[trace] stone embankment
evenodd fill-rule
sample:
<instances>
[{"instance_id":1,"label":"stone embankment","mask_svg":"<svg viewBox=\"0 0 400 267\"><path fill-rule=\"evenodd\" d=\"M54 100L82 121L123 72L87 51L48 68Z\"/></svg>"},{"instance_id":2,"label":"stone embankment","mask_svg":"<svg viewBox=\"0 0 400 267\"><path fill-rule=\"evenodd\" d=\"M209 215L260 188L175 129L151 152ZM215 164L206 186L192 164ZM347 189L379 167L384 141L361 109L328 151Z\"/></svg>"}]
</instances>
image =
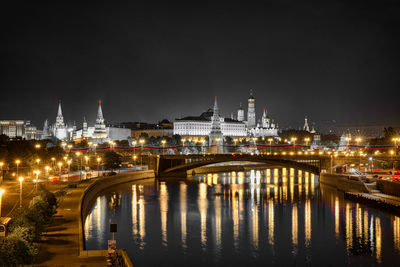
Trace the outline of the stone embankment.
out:
<instances>
[{"instance_id":1,"label":"stone embankment","mask_svg":"<svg viewBox=\"0 0 400 267\"><path fill-rule=\"evenodd\" d=\"M378 180L376 183L376 187L369 185L367 186L364 182L353 176L346 175L330 174L322 173L320 176L320 182L334 187L345 192L345 197L354 201L358 202L384 210L400 214L400 183L382 180Z\"/></svg>"},{"instance_id":2,"label":"stone embankment","mask_svg":"<svg viewBox=\"0 0 400 267\"><path fill-rule=\"evenodd\" d=\"M338 189L339 190L346 192L356 192L367 193L371 192L369 190L363 182L359 180L355 177L350 175L343 175L335 174L321 173L320 176L320 183L329 185L334 187Z\"/></svg>"}]
</instances>

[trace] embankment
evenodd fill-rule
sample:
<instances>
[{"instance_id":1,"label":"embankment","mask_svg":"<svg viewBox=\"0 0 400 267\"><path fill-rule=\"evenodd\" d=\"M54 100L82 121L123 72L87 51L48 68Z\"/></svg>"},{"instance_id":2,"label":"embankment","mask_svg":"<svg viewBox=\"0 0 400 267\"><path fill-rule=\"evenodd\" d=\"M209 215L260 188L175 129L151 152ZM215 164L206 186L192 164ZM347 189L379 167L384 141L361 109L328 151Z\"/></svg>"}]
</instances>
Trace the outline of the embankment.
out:
<instances>
[{"instance_id":1,"label":"embankment","mask_svg":"<svg viewBox=\"0 0 400 267\"><path fill-rule=\"evenodd\" d=\"M368 189L363 182L355 179L348 175L331 174L325 173L321 173L320 176L320 183L332 186L338 189L339 190L346 192L357 192L368 193L369 191Z\"/></svg>"},{"instance_id":2,"label":"embankment","mask_svg":"<svg viewBox=\"0 0 400 267\"><path fill-rule=\"evenodd\" d=\"M400 197L400 182L395 181L381 180L377 180L376 184L378 189L383 193L386 194L395 196Z\"/></svg>"},{"instance_id":3,"label":"embankment","mask_svg":"<svg viewBox=\"0 0 400 267\"><path fill-rule=\"evenodd\" d=\"M147 171L139 171L132 173L124 174L120 174L116 176L106 177L97 179L92 182L85 190L81 196L80 202L79 213L79 257L101 256L105 255L106 251L100 250L86 250L84 239L84 220L86 217L92 206L94 201L100 192L113 186L120 184L127 183L139 180L151 178L155 178L154 171L151 170Z\"/></svg>"}]
</instances>

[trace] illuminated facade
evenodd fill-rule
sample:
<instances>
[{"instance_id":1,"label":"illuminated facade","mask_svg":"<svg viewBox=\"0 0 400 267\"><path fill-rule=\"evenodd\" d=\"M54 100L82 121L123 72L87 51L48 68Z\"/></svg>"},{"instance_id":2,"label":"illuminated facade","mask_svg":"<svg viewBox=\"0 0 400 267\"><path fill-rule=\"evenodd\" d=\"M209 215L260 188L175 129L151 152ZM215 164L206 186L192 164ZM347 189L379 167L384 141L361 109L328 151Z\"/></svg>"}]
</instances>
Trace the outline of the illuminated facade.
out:
<instances>
[{"instance_id":1,"label":"illuminated facade","mask_svg":"<svg viewBox=\"0 0 400 267\"><path fill-rule=\"evenodd\" d=\"M18 120L1 120L0 123L0 134L6 135L7 136L12 139L15 138L20 138L28 140L37 139L37 136L38 132L35 125L30 124L30 121Z\"/></svg>"},{"instance_id":2,"label":"illuminated facade","mask_svg":"<svg viewBox=\"0 0 400 267\"><path fill-rule=\"evenodd\" d=\"M58 111L55 124L50 128L51 134L52 132L52 136L56 137L59 140L66 140L69 138L68 133L67 127L65 123L64 124L64 119L62 114L61 101L62 100L59 100Z\"/></svg>"}]
</instances>

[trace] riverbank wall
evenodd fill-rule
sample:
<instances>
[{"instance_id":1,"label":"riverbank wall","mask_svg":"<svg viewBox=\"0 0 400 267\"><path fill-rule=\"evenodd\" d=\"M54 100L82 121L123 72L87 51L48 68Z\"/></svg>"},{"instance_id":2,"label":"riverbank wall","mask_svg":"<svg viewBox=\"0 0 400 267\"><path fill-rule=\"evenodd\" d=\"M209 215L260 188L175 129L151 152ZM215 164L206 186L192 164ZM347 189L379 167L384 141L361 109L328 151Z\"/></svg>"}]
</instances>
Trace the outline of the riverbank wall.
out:
<instances>
[{"instance_id":1,"label":"riverbank wall","mask_svg":"<svg viewBox=\"0 0 400 267\"><path fill-rule=\"evenodd\" d=\"M325 173L321 173L320 176L320 183L329 185L334 187L341 191L348 192L354 192L369 193L368 189L363 182L356 179L351 176L347 175L331 174Z\"/></svg>"},{"instance_id":2,"label":"riverbank wall","mask_svg":"<svg viewBox=\"0 0 400 267\"><path fill-rule=\"evenodd\" d=\"M84 191L80 199L79 216L79 257L105 256L108 251L100 250L87 250L85 246L84 227L84 220L86 217L96 198L100 192L109 188L113 186L125 183L146 179L155 178L155 174L153 170L147 171L138 171L133 173L121 174L114 176L95 179L93 181Z\"/></svg>"},{"instance_id":3,"label":"riverbank wall","mask_svg":"<svg viewBox=\"0 0 400 267\"><path fill-rule=\"evenodd\" d=\"M383 180L377 180L376 184L378 191L379 189L382 193L395 196L400 197L400 182L395 181Z\"/></svg>"}]
</instances>

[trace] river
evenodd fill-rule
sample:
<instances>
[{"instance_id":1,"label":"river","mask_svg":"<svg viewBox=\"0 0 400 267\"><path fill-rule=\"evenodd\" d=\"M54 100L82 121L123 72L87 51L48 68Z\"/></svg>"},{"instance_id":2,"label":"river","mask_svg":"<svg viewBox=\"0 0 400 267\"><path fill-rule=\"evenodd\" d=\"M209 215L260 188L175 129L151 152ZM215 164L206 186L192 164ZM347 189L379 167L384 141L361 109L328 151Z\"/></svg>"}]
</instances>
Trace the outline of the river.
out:
<instances>
[{"instance_id":1,"label":"river","mask_svg":"<svg viewBox=\"0 0 400 267\"><path fill-rule=\"evenodd\" d=\"M109 231L109 223L115 223L119 226L115 236L117 247L126 249L133 262L135 267L148 266L335 266L397 266L400 261L400 217L344 199L343 194L330 187L319 185L318 176L310 173L295 169L274 169L252 170L245 172L234 172L218 173L195 176L185 179L145 180L113 187L99 195L85 220L84 231L87 249L107 249L107 239L112 239L112 235Z\"/></svg>"}]
</instances>

